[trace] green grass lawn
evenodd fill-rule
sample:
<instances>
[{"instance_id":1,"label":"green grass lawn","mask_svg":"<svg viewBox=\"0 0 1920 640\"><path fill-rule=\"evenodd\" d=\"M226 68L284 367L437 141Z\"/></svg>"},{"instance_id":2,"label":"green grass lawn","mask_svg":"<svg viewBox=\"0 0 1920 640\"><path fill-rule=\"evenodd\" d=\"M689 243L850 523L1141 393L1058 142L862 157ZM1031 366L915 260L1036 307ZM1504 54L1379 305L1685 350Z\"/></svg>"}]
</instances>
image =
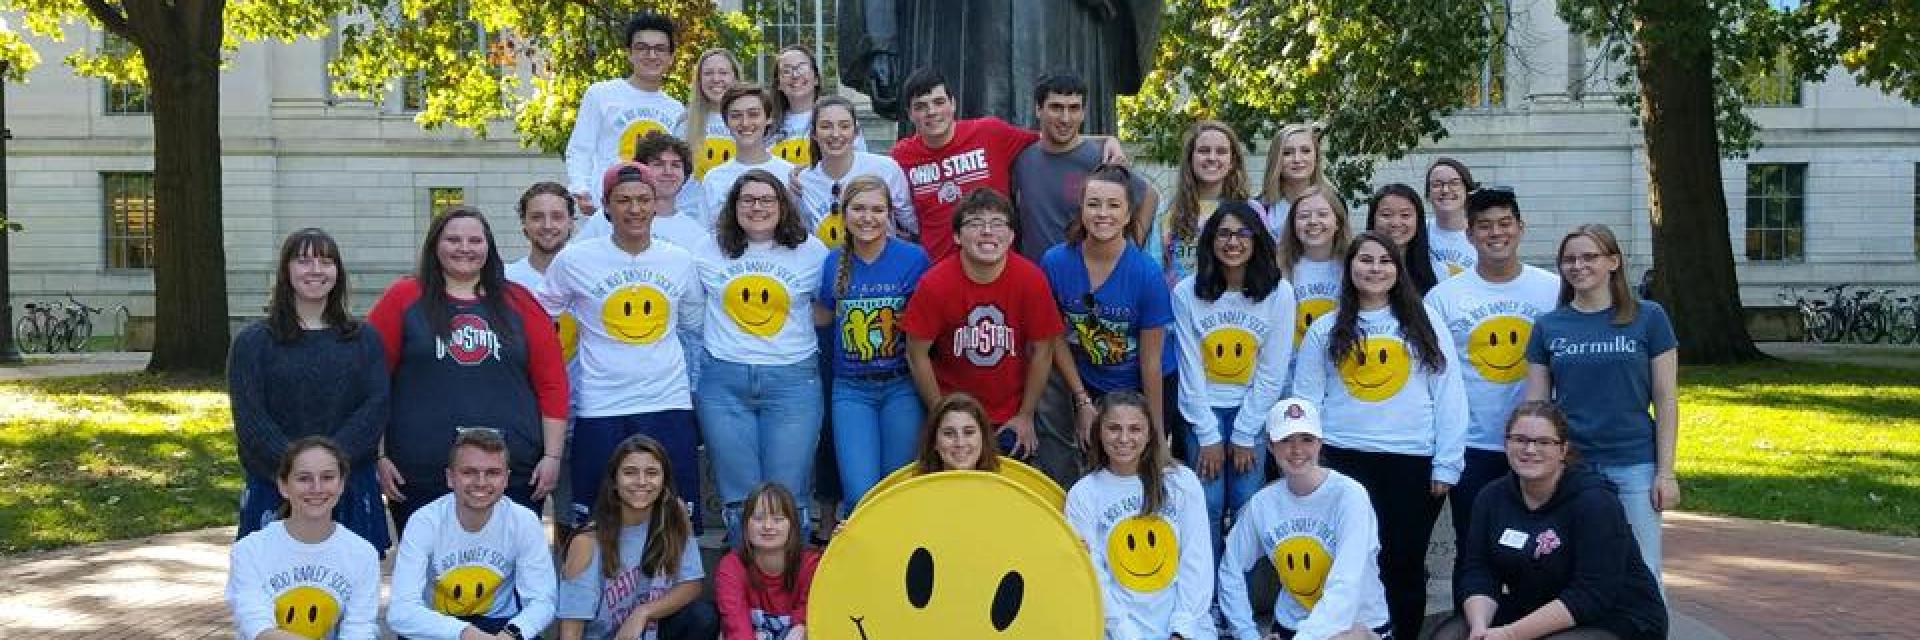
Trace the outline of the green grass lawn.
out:
<instances>
[{"instance_id":1,"label":"green grass lawn","mask_svg":"<svg viewBox=\"0 0 1920 640\"><path fill-rule=\"evenodd\" d=\"M164 378L145 374L119 374L0 384L0 554L232 523L241 481L232 438L227 399L222 380Z\"/></svg>"},{"instance_id":2,"label":"green grass lawn","mask_svg":"<svg viewBox=\"0 0 1920 640\"><path fill-rule=\"evenodd\" d=\"M1763 519L1792 521L1908 536L1920 536L1920 372L1833 365L1777 362L1751 365L1682 367L1678 464L1685 510Z\"/></svg>"}]
</instances>

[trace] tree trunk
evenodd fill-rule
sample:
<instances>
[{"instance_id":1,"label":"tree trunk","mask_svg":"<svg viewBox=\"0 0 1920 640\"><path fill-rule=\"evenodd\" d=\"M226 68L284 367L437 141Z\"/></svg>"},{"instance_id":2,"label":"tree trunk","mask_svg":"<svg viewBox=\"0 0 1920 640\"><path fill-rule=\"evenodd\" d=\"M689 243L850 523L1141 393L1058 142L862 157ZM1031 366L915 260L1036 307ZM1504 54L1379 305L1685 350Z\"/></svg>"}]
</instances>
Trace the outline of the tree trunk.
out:
<instances>
[{"instance_id":1,"label":"tree trunk","mask_svg":"<svg viewBox=\"0 0 1920 640\"><path fill-rule=\"evenodd\" d=\"M230 341L222 211L222 166L219 114L220 49L223 32L223 1L125 2L134 42L141 47L149 77L154 127L155 163L155 344L148 371L214 374L224 371Z\"/></svg>"},{"instance_id":2,"label":"tree trunk","mask_svg":"<svg viewBox=\"0 0 1920 640\"><path fill-rule=\"evenodd\" d=\"M1732 253L1716 123L1712 35L1713 13L1705 0L1643 0L1635 4L1634 25L1641 117L1648 157L1650 221L1653 233L1655 296L1669 312L1679 341L1681 361L1691 363L1726 363L1765 358L1754 345L1745 325Z\"/></svg>"}]
</instances>

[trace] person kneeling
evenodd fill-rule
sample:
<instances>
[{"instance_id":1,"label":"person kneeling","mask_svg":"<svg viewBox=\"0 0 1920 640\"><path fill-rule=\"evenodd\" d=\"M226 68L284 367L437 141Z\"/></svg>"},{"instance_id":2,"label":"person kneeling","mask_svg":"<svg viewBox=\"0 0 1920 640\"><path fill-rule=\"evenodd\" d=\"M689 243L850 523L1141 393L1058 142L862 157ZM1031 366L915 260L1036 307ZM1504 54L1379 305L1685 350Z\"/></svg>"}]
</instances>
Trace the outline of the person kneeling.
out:
<instances>
[{"instance_id":1,"label":"person kneeling","mask_svg":"<svg viewBox=\"0 0 1920 640\"><path fill-rule=\"evenodd\" d=\"M567 545L559 600L560 636L561 640L638 640L711 639L718 633L717 615L711 602L701 599L704 566L691 534L691 519L674 486L670 459L659 442L644 435L633 435L617 446L608 460L594 505L591 524Z\"/></svg>"},{"instance_id":2,"label":"person kneeling","mask_svg":"<svg viewBox=\"0 0 1920 640\"><path fill-rule=\"evenodd\" d=\"M1437 640L1497 640L1547 638L1559 640L1646 640L1667 638L1668 618L1660 592L1633 538L1623 507L1605 477L1583 465L1573 467L1576 458L1568 444L1568 421L1558 407L1542 400L1519 404L1507 424L1505 450L1513 472L1484 487L1474 502L1468 537L1460 542L1461 578L1454 591L1463 612L1448 621L1432 636Z\"/></svg>"},{"instance_id":3,"label":"person kneeling","mask_svg":"<svg viewBox=\"0 0 1920 640\"><path fill-rule=\"evenodd\" d=\"M502 499L509 477L508 446L499 430L483 427L467 427L457 430L445 479L452 491L422 507L408 519L394 566L388 626L402 638L476 640L491 638L518 640L537 636L553 620L555 574L542 522L528 507Z\"/></svg>"}]
</instances>

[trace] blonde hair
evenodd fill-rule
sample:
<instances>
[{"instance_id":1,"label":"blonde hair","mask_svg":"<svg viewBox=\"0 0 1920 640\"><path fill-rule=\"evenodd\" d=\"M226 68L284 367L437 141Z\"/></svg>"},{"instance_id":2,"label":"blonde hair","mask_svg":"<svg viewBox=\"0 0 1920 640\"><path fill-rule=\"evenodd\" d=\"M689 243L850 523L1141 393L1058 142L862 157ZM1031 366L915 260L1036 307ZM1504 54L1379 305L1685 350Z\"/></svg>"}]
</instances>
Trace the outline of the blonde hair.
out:
<instances>
[{"instance_id":1,"label":"blonde hair","mask_svg":"<svg viewBox=\"0 0 1920 640\"><path fill-rule=\"evenodd\" d=\"M722 106L708 101L700 86L700 69L709 58L716 56L723 56L732 67L736 85L743 81L741 67L736 57L728 49L716 47L705 50L700 54L692 68L691 89L685 117L686 128L684 139L687 147L695 153L703 153L707 123L710 114L725 111ZM694 158L684 158L683 161L691 165Z\"/></svg>"},{"instance_id":2,"label":"blonde hair","mask_svg":"<svg viewBox=\"0 0 1920 640\"><path fill-rule=\"evenodd\" d=\"M1611 324L1615 326L1624 326L1631 323L1637 315L1639 299L1627 281L1628 267L1626 257L1609 226L1602 224L1583 224L1568 232L1559 243L1555 257L1557 264L1565 255L1567 244L1576 237L1584 237L1595 243L1606 255L1616 257L1618 261L1618 267L1608 274L1608 286L1613 305ZM1576 294L1563 273L1558 301L1561 306L1567 306Z\"/></svg>"},{"instance_id":3,"label":"blonde hair","mask_svg":"<svg viewBox=\"0 0 1920 640\"><path fill-rule=\"evenodd\" d=\"M1310 188L1316 187L1334 194L1330 181L1326 178L1324 170L1324 149L1320 134L1321 125L1317 123L1288 123L1270 140L1263 180L1262 200L1270 205L1281 202L1290 202L1297 194L1285 194L1283 187L1282 164L1280 157L1287 138L1296 134L1306 134L1313 144L1315 155Z\"/></svg>"},{"instance_id":4,"label":"blonde hair","mask_svg":"<svg viewBox=\"0 0 1920 640\"><path fill-rule=\"evenodd\" d=\"M832 204L834 211L842 215L842 226L846 227L845 212L856 196L871 192L877 192L887 204L889 225L891 222L891 212L893 205L887 185L878 177L864 174L851 179L841 191L839 199ZM853 240L849 233L846 243L841 247L834 284L834 296L836 300L844 298L849 283L854 251Z\"/></svg>"}]
</instances>

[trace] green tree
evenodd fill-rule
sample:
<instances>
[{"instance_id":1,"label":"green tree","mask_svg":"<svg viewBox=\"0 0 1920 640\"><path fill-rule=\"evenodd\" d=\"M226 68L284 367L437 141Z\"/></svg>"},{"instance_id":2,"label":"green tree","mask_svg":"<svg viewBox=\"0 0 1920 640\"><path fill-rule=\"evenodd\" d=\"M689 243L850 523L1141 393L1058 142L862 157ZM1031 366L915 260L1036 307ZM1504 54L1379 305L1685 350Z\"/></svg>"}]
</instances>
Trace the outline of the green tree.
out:
<instances>
[{"instance_id":1,"label":"green tree","mask_svg":"<svg viewBox=\"0 0 1920 640\"><path fill-rule=\"evenodd\" d=\"M1461 106L1480 77L1479 64L1491 52L1498 0L1452 0L1411 2L1404 0L1169 0L1153 69L1136 96L1119 98L1122 136L1146 143L1149 157L1174 161L1183 132L1197 119L1227 121L1245 140L1270 135L1288 121L1322 122L1329 176L1352 196L1363 190L1376 162L1397 159L1426 139L1437 140L1447 135L1441 119Z\"/></svg>"},{"instance_id":2,"label":"green tree","mask_svg":"<svg viewBox=\"0 0 1920 640\"><path fill-rule=\"evenodd\" d=\"M713 0L406 0L358 0L357 18L342 28L341 53L329 65L338 92L373 97L384 96L394 79L411 78L423 96L415 121L427 128L453 125L486 137L494 124L511 116L521 143L554 153L564 148L583 91L594 81L627 76L630 72L623 35L625 23L636 11L651 10L671 17L680 28L665 90L670 94L687 95L686 71L704 48L723 45L743 55L757 51L755 31L743 13L717 11ZM531 86L524 86L515 66L523 59L531 63Z\"/></svg>"},{"instance_id":3,"label":"green tree","mask_svg":"<svg viewBox=\"0 0 1920 640\"><path fill-rule=\"evenodd\" d=\"M62 27L81 22L124 38L135 51L117 59L81 51L64 60L82 74L148 84L154 123L156 337L150 371L211 373L224 370L229 339L225 255L223 243L219 102L219 73L223 58L242 40L311 36L325 32L328 18L342 8L344 0L255 0L230 4L222 0L9 0L0 5L23 16L25 29L56 41L63 40ZM17 30L0 26L0 58L10 63L7 80L20 81L41 60Z\"/></svg>"}]
</instances>

